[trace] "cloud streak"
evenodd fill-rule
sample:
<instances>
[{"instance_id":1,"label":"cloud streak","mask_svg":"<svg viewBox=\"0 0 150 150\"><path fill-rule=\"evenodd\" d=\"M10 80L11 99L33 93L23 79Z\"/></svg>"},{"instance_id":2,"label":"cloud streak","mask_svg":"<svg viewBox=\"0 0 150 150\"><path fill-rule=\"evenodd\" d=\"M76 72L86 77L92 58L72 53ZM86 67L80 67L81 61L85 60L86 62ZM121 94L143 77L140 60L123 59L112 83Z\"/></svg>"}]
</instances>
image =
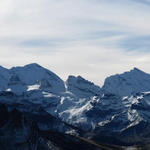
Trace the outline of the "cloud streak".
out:
<instances>
[{"instance_id":1,"label":"cloud streak","mask_svg":"<svg viewBox=\"0 0 150 150\"><path fill-rule=\"evenodd\" d=\"M35 62L39 63L57 73L65 80L69 74L73 74L77 75L79 74L88 79L96 82L102 84L105 77L111 74L122 72L136 66L150 73L150 70L148 66L150 53L149 54L150 26L150 18L149 20L150 11L149 7L150 1L146 0L141 1L137 0L129 0L123 1L117 0L111 1L113 0L75 0L41 0L22 1L16 0L1 0L0 5L0 64L8 67Z\"/></svg>"}]
</instances>

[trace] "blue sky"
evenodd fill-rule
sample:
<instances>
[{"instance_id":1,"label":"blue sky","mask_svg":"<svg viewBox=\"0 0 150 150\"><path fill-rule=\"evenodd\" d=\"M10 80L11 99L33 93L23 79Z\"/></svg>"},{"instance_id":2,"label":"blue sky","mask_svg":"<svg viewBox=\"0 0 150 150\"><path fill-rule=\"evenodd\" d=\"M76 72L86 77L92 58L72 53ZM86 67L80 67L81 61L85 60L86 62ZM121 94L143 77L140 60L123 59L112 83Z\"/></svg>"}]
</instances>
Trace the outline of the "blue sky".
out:
<instances>
[{"instance_id":1,"label":"blue sky","mask_svg":"<svg viewBox=\"0 0 150 150\"><path fill-rule=\"evenodd\" d=\"M69 74L80 75L98 84L102 85L105 78L112 74L121 73L136 67L150 73L150 67L149 69L150 59L150 0L29 0L31 1L23 0L0 0L0 64L5 67L9 67L28 64L35 62L40 64L43 66L48 68L56 73L65 80Z\"/></svg>"}]
</instances>

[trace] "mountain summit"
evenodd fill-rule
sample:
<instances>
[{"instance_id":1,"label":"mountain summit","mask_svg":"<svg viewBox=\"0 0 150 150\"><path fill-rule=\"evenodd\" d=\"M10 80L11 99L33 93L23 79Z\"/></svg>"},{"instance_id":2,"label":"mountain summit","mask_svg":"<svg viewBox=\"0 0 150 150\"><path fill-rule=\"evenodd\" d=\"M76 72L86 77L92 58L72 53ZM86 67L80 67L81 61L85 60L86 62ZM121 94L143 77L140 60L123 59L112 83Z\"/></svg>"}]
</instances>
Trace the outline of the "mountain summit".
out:
<instances>
[{"instance_id":1,"label":"mountain summit","mask_svg":"<svg viewBox=\"0 0 150 150\"><path fill-rule=\"evenodd\" d=\"M43 137L42 131L46 136L46 132L52 131L55 132L60 132L67 135L82 136L85 138L89 138L95 141L110 144L132 145L146 142L150 140L150 75L136 68L122 74L117 74L106 78L105 82L102 88L87 80L80 76L76 76L70 75L66 82L65 82L53 72L35 63L20 67L15 67L8 69L0 67L0 105L4 106L5 105L10 111L15 109L15 112L19 112L29 119L33 120L37 127L36 135L40 130L40 136ZM13 122L17 122L17 119L11 117L11 113L6 111L6 119L0 114L0 119L2 124L8 120L14 120L2 128L0 126L0 131L13 130L11 127ZM21 118L22 123L26 125L22 128L30 128L29 123L25 124L26 121ZM4 133L0 133L0 142L2 142L1 138ZM18 137L15 133L12 136ZM18 135L20 130L18 129Z\"/></svg>"},{"instance_id":2,"label":"mountain summit","mask_svg":"<svg viewBox=\"0 0 150 150\"><path fill-rule=\"evenodd\" d=\"M39 88L44 89L47 91L57 93L66 91L65 90L64 82L57 76L57 75L50 71L46 69L35 63L20 67L14 67L10 69L0 68L0 80L1 82L0 86L0 90L5 91L3 90L8 90L20 95L21 94L29 89L29 87L37 85L38 86L39 84Z\"/></svg>"},{"instance_id":3,"label":"mountain summit","mask_svg":"<svg viewBox=\"0 0 150 150\"><path fill-rule=\"evenodd\" d=\"M102 89L106 92L111 93L122 96L127 96L135 93L147 91L150 91L150 74L148 74L142 71L137 68L135 68L130 71L122 74L117 74L109 77L105 79L104 85L103 85Z\"/></svg>"},{"instance_id":4,"label":"mountain summit","mask_svg":"<svg viewBox=\"0 0 150 150\"><path fill-rule=\"evenodd\" d=\"M110 93L121 96L126 96L131 95L135 93L141 92L150 91L150 74L148 74L144 72L137 68L133 68L133 69L127 72L120 74L113 75L109 77L106 78L103 87L101 88L93 83L87 80L80 76L75 77L70 75L67 80L66 83L59 77L56 74L49 70L35 63L20 67L14 67L10 69L5 69L7 68L0 67L0 90L3 91L11 91L16 94L20 95L29 90L34 89L40 89L48 92L57 93L65 92L66 90L69 91L78 97L89 97L93 96L100 95L103 93Z\"/></svg>"},{"instance_id":5,"label":"mountain summit","mask_svg":"<svg viewBox=\"0 0 150 150\"><path fill-rule=\"evenodd\" d=\"M71 92L80 97L89 97L97 95L100 95L101 93L101 88L93 83L87 80L80 76L74 77L76 76L69 76L66 82L67 86L67 90Z\"/></svg>"}]
</instances>

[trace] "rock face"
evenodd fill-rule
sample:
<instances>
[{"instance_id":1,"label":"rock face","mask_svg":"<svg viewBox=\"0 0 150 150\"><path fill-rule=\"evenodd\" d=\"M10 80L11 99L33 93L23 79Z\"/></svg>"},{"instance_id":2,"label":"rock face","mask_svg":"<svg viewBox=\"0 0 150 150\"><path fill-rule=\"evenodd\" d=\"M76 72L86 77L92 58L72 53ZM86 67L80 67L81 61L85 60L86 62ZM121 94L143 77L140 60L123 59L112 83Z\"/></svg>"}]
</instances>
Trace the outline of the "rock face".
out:
<instances>
[{"instance_id":1,"label":"rock face","mask_svg":"<svg viewBox=\"0 0 150 150\"><path fill-rule=\"evenodd\" d=\"M0 66L0 103L6 105L8 110L7 112L5 107L0 107L0 127L4 125L10 118L9 112L16 109L22 114L36 123L37 128L41 131L51 131L79 136L87 137L99 142L100 141L113 144L120 144L124 145L129 144L136 144L147 143L150 139L150 92L150 75L136 68L128 72L111 76L106 79L102 88L87 80L80 76L69 76L66 82L62 80L56 75L50 71L36 64L32 64L22 67L17 67L10 69L6 69ZM16 122L15 126L22 123ZM19 114L17 118L22 118ZM13 111L12 113L18 114L18 113ZM6 130L10 130L7 127Z\"/></svg>"}]
</instances>

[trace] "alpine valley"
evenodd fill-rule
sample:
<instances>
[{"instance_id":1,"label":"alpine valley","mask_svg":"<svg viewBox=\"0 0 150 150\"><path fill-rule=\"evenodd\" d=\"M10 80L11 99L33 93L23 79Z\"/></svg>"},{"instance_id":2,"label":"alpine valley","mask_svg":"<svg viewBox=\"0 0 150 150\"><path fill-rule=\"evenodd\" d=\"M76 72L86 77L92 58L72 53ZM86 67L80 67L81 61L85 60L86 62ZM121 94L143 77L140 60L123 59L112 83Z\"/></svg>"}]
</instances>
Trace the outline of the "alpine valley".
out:
<instances>
[{"instance_id":1,"label":"alpine valley","mask_svg":"<svg viewBox=\"0 0 150 150\"><path fill-rule=\"evenodd\" d=\"M150 75L136 68L122 74L116 74L105 79L104 85L100 87L80 76L75 77L70 75L66 81L64 81L55 74L47 69L42 67L39 65L34 63L21 67L15 67L8 69L0 67L0 150L112 150L129 149L131 145L136 149L150 149L149 145L150 143Z\"/></svg>"}]
</instances>

